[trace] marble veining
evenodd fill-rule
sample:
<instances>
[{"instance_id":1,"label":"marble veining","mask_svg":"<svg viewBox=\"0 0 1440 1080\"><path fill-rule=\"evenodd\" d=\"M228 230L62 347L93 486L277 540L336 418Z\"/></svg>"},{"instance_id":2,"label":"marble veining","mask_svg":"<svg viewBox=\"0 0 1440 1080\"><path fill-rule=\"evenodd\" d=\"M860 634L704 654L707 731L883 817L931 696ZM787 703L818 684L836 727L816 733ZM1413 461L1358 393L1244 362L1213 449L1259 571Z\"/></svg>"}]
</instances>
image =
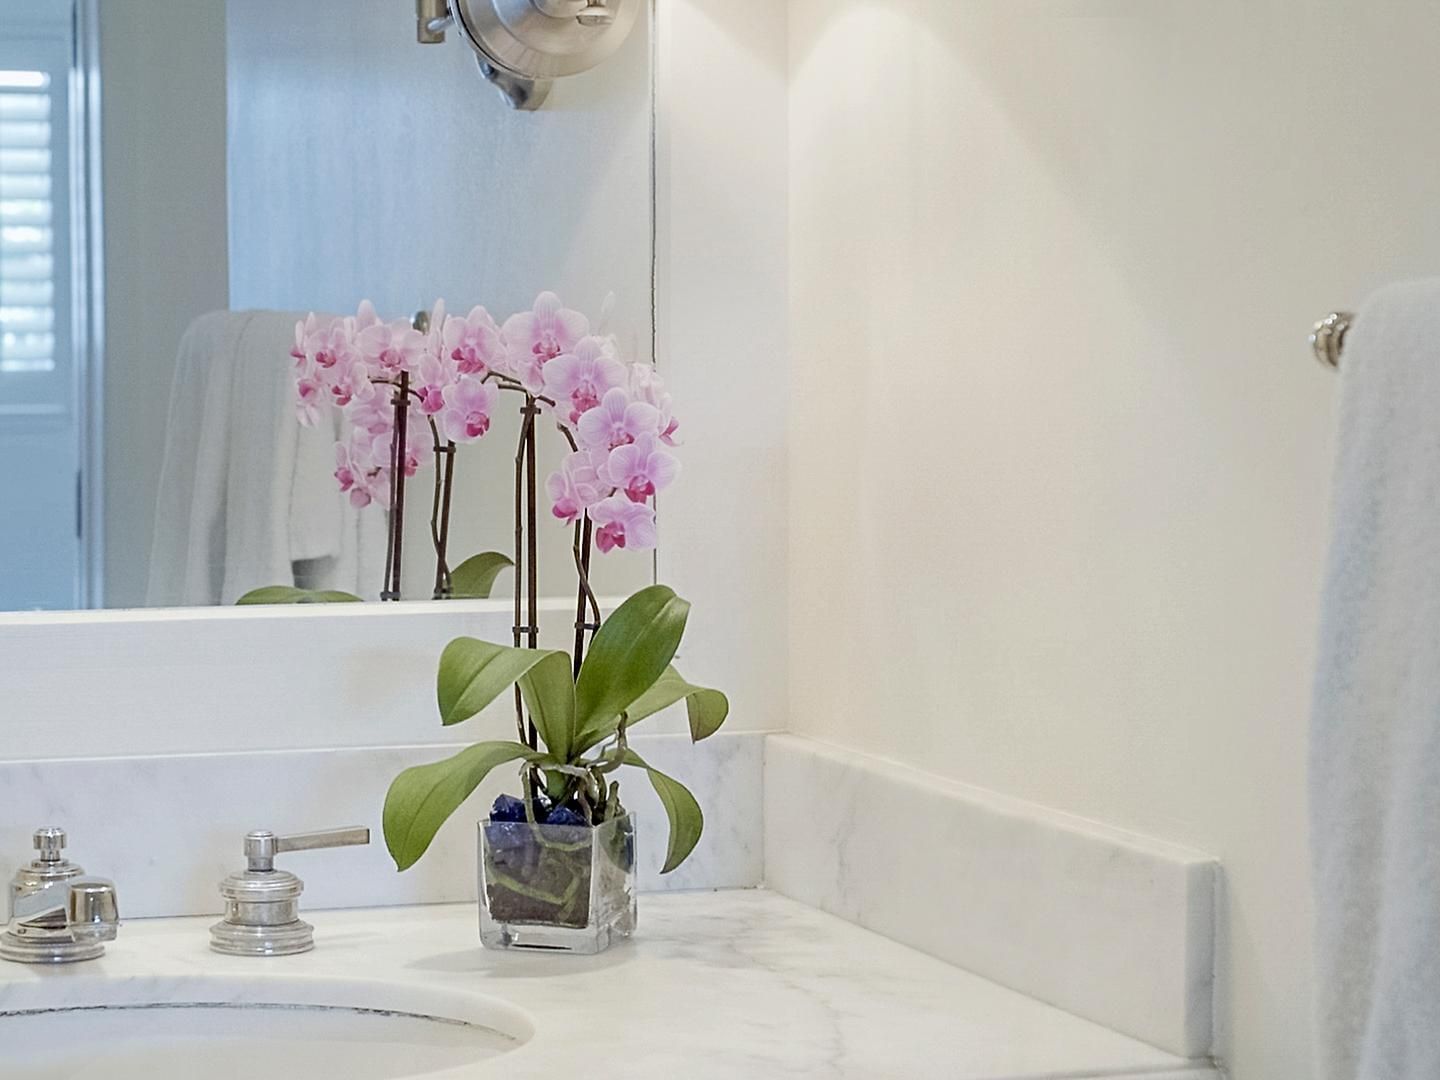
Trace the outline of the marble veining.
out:
<instances>
[{"instance_id":1,"label":"marble veining","mask_svg":"<svg viewBox=\"0 0 1440 1080\"><path fill-rule=\"evenodd\" d=\"M317 949L309 954L264 961L210 954L203 918L130 922L104 959L57 972L0 963L0 1010L143 1001L147 991L172 993L176 978L193 978L212 997L217 986L252 984L242 998L276 1000L254 989L253 980L278 979L322 1005L327 981L367 980L377 1004L385 1001L385 984L401 984L404 999L458 992L495 999L485 1019L527 1040L503 1057L444 1074L463 1078L584 1076L604 1080L684 1077L693 1080L745 1077L852 1078L944 1077L948 1080L1105 1080L1220 1080L1207 1065L1188 1062L765 890L645 896L636 939L597 957L487 952L478 943L474 905L316 913Z\"/></svg>"},{"instance_id":2,"label":"marble veining","mask_svg":"<svg viewBox=\"0 0 1440 1080\"><path fill-rule=\"evenodd\" d=\"M476 825L497 793L514 787L513 773L498 769L440 831L429 853L413 869L398 875L382 841L381 810L388 783L402 768L446 757L460 746L424 746L0 762L0 877L31 858L31 830L53 823L68 829L71 856L88 871L116 880L123 917L214 914L223 908L216 885L241 864L242 835L260 827L283 833L349 825L369 825L375 838L371 846L286 855L284 864L307 883L301 910L449 902L475 899ZM642 890L746 888L761 884L763 852L760 811L764 736L719 734L698 745L679 735L636 735L631 743L655 767L687 783L704 807L707 828L690 860L670 875L660 876L667 827L663 810L643 772L626 769L622 793L640 823L638 882Z\"/></svg>"},{"instance_id":3,"label":"marble veining","mask_svg":"<svg viewBox=\"0 0 1440 1080\"><path fill-rule=\"evenodd\" d=\"M1204 854L1079 820L800 737L774 735L767 741L765 771L766 880L768 887L1024 992L1188 1058L1208 1055L1212 1048L1217 862Z\"/></svg>"}]
</instances>

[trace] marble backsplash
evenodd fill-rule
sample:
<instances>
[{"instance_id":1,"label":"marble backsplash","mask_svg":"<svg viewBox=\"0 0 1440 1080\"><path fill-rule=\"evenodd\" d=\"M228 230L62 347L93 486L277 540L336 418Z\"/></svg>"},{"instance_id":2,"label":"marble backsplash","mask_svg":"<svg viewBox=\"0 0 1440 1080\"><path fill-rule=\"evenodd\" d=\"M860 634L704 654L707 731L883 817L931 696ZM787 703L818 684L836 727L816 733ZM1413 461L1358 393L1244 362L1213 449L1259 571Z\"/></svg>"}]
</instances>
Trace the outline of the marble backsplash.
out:
<instances>
[{"instance_id":1,"label":"marble backsplash","mask_svg":"<svg viewBox=\"0 0 1440 1080\"><path fill-rule=\"evenodd\" d=\"M226 874L243 867L242 840L247 830L268 829L282 833L367 824L372 830L371 846L289 854L281 863L307 882L301 910L469 901L475 897L476 823L496 795L514 785L509 770L497 770L442 828L429 852L409 872L397 873L382 841L381 808L389 781L403 768L440 759L463 747L454 745L0 762L0 877L31 858L31 832L39 826L56 824L68 830L69 856L90 872L116 880L123 918L219 913L222 907L217 885ZM623 792L641 830L639 884L643 890L750 888L762 884L763 868L761 809L764 735L722 733L698 745L679 735L636 735L630 741L649 763L688 785L706 810L706 830L692 857L672 874L660 876L667 826L663 809L643 773L627 769Z\"/></svg>"},{"instance_id":2,"label":"marble backsplash","mask_svg":"<svg viewBox=\"0 0 1440 1080\"><path fill-rule=\"evenodd\" d=\"M1078 819L804 738L774 735L767 741L765 767L765 858L767 887L1185 1058L1203 1059L1212 1052L1219 864L1205 854Z\"/></svg>"}]
</instances>

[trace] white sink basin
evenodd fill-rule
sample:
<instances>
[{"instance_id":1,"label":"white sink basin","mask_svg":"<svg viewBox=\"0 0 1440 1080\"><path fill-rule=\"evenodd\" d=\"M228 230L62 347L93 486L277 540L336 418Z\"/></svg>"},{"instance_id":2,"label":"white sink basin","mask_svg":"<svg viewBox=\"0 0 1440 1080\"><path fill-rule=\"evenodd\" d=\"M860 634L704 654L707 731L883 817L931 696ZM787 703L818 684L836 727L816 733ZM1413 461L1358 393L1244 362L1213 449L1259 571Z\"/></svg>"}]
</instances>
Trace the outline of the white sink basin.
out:
<instances>
[{"instance_id":1,"label":"white sink basin","mask_svg":"<svg viewBox=\"0 0 1440 1080\"><path fill-rule=\"evenodd\" d=\"M59 981L12 988L0 1002L0 1036L5 1074L36 1080L164 1080L205 1076L209 1080L236 1080L343 1077L347 1080L394 1080L466 1076L475 1066L520 1046L534 1031L522 1012L486 996L389 983L264 977L252 979L194 978Z\"/></svg>"}]
</instances>

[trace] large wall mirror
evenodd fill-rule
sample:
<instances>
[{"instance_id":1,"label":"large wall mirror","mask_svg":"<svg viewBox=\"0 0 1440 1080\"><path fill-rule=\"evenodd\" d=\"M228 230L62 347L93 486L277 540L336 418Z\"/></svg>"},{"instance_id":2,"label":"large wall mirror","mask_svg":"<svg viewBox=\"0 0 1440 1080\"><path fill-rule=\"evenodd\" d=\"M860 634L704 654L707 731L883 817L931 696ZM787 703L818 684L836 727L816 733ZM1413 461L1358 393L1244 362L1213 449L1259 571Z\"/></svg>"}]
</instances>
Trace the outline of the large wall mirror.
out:
<instances>
[{"instance_id":1,"label":"large wall mirror","mask_svg":"<svg viewBox=\"0 0 1440 1080\"><path fill-rule=\"evenodd\" d=\"M592 71L557 83L539 112L515 112L482 78L464 41L417 44L415 6L402 0L0 0L0 610L228 605L255 589L275 585L338 590L381 599L392 515L383 505L357 506L335 474L348 419L331 408L310 428L298 421L293 327L304 315L353 316L367 299L382 320L409 320L443 298L452 316L482 304L498 323L532 310L538 294L552 290L626 361L654 363L651 17L645 10L619 52ZM503 401L483 438L456 449L446 554L452 568L476 552L512 550L519 403ZM401 598L425 601L437 592L431 514L437 464L424 455L408 485ZM543 508L535 540L542 593L574 596L573 531ZM651 552L618 549L595 561L591 584L599 595L623 595L653 580ZM537 443L540 485L569 449L546 421Z\"/></svg>"}]
</instances>

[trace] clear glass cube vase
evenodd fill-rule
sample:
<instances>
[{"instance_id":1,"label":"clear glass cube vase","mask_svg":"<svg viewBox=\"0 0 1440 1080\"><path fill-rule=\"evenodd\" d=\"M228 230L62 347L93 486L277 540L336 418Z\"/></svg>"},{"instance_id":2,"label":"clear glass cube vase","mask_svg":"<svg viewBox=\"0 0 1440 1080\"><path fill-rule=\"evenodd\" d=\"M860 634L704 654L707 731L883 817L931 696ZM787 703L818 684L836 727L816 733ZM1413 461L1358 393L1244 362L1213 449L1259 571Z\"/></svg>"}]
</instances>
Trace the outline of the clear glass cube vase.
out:
<instances>
[{"instance_id":1,"label":"clear glass cube vase","mask_svg":"<svg viewBox=\"0 0 1440 1080\"><path fill-rule=\"evenodd\" d=\"M479 823L479 881L481 941L486 948L546 950L596 954L632 934L636 924L635 875L635 821L628 813L594 827L485 820Z\"/></svg>"}]
</instances>

